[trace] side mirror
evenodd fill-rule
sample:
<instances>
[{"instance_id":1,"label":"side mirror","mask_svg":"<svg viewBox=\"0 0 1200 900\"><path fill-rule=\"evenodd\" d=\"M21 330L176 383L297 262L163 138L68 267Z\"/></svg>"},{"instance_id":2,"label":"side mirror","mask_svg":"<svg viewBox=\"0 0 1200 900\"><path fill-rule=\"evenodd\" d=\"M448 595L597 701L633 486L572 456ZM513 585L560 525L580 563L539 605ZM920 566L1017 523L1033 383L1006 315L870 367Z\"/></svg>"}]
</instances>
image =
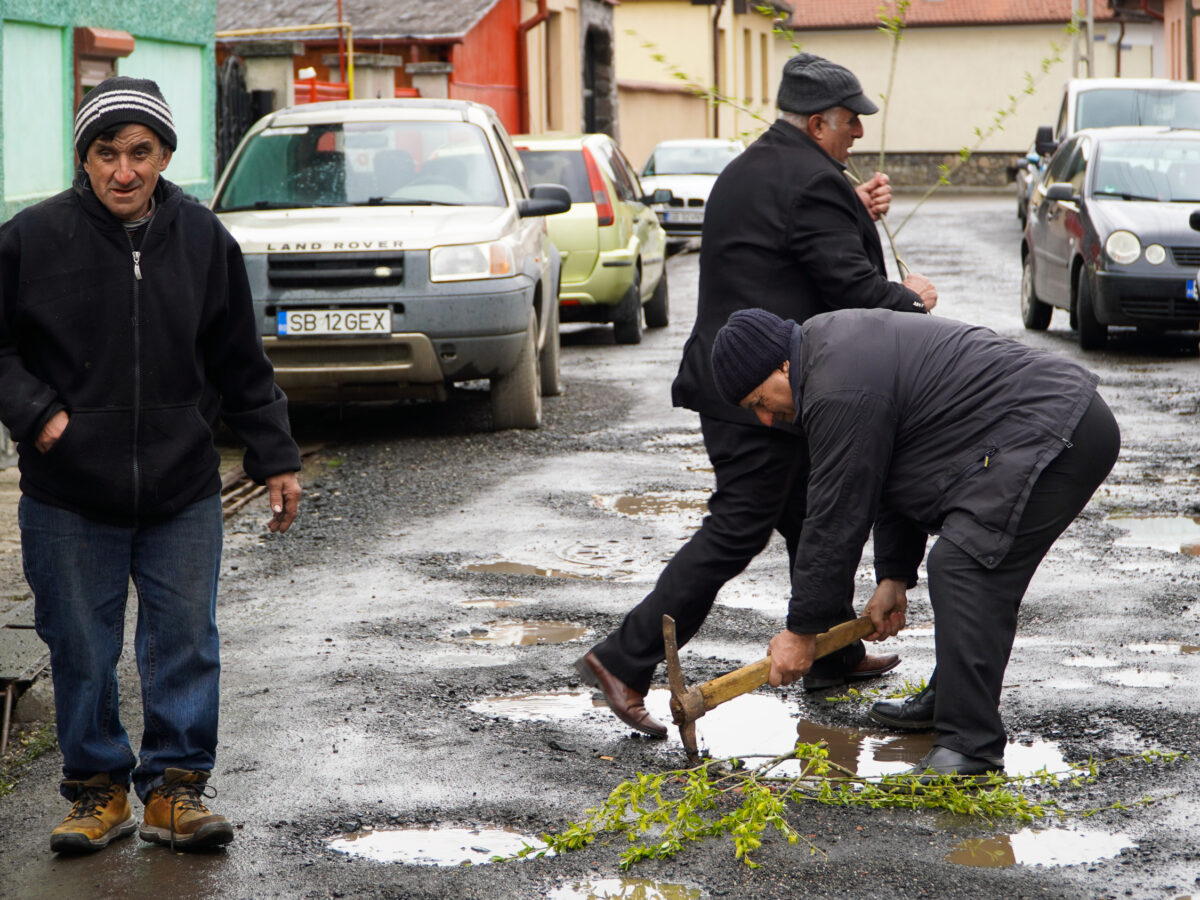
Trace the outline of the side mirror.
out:
<instances>
[{"instance_id":1,"label":"side mirror","mask_svg":"<svg viewBox=\"0 0 1200 900\"><path fill-rule=\"evenodd\" d=\"M531 187L531 197L527 199L519 199L518 204L518 213L521 218L559 214L568 211L571 207L572 203L569 191L561 185L555 184L541 184Z\"/></svg>"},{"instance_id":2,"label":"side mirror","mask_svg":"<svg viewBox=\"0 0 1200 900\"><path fill-rule=\"evenodd\" d=\"M1058 143L1054 138L1052 126L1041 126L1037 129L1035 143L1035 150L1041 156L1049 156L1057 149Z\"/></svg>"},{"instance_id":3,"label":"side mirror","mask_svg":"<svg viewBox=\"0 0 1200 900\"><path fill-rule=\"evenodd\" d=\"M1048 201L1071 202L1077 202L1080 198L1075 192L1073 185L1069 183L1060 182L1051 184L1045 189L1045 197Z\"/></svg>"},{"instance_id":4,"label":"side mirror","mask_svg":"<svg viewBox=\"0 0 1200 900\"><path fill-rule=\"evenodd\" d=\"M650 195L645 196L641 198L641 202L646 205L665 205L670 204L674 197L673 193L670 189L658 188Z\"/></svg>"}]
</instances>

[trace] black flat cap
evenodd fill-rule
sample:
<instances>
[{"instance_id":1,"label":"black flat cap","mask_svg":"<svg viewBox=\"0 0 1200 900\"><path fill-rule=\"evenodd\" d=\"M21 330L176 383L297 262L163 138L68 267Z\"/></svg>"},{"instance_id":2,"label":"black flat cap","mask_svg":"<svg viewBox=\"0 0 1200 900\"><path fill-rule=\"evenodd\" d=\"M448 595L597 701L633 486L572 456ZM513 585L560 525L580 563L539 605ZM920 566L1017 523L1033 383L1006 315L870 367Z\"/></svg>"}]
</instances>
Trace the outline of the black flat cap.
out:
<instances>
[{"instance_id":1,"label":"black flat cap","mask_svg":"<svg viewBox=\"0 0 1200 900\"><path fill-rule=\"evenodd\" d=\"M866 115L876 113L880 108L865 95L858 79L850 70L815 54L804 52L789 59L784 67L777 98L777 105L781 110L810 115L835 106L843 106L858 114Z\"/></svg>"}]
</instances>

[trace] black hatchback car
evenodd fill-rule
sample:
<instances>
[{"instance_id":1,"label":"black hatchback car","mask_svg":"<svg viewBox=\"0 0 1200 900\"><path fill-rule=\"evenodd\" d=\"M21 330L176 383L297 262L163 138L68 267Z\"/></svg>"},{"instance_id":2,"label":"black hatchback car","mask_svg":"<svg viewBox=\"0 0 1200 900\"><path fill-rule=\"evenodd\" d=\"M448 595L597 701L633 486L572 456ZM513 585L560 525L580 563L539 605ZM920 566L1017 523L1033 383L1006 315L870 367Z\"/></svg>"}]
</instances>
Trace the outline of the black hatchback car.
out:
<instances>
[{"instance_id":1,"label":"black hatchback car","mask_svg":"<svg viewBox=\"0 0 1200 900\"><path fill-rule=\"evenodd\" d=\"M1141 127L1082 131L1065 141L1050 160L1046 175L1033 191L1022 246L1021 314L1026 329L1045 330L1055 307L1068 310L1082 349L1103 349L1109 325L1135 326L1148 331L1191 330L1200 326L1200 233L1188 223L1200 224L1200 194L1200 131Z\"/></svg>"}]
</instances>

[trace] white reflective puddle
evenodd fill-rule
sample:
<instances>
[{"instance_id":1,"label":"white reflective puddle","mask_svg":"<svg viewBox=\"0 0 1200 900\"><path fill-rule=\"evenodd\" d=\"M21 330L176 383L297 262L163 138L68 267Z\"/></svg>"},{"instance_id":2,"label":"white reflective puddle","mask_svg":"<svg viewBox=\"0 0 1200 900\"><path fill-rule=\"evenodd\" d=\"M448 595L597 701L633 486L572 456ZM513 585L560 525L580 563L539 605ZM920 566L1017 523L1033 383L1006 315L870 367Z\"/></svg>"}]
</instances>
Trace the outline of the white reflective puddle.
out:
<instances>
[{"instance_id":1,"label":"white reflective puddle","mask_svg":"<svg viewBox=\"0 0 1200 900\"><path fill-rule=\"evenodd\" d=\"M1164 688L1178 680L1176 675L1167 672L1142 670L1129 668L1103 672L1099 678L1108 683L1122 686L1156 688Z\"/></svg>"},{"instance_id":2,"label":"white reflective puddle","mask_svg":"<svg viewBox=\"0 0 1200 900\"><path fill-rule=\"evenodd\" d=\"M565 885L550 892L547 900L701 900L703 893L700 889L681 884L655 881L643 878L621 877Z\"/></svg>"},{"instance_id":3,"label":"white reflective puddle","mask_svg":"<svg viewBox=\"0 0 1200 900\"><path fill-rule=\"evenodd\" d=\"M1200 520L1187 517L1114 517L1109 519L1110 523L1125 530L1126 534L1115 539L1114 544L1120 546L1147 547L1164 551L1192 556L1200 555Z\"/></svg>"},{"instance_id":4,"label":"white reflective puddle","mask_svg":"<svg viewBox=\"0 0 1200 900\"><path fill-rule=\"evenodd\" d=\"M452 866L489 863L494 856L510 856L526 845L544 846L536 837L505 829L429 828L399 828L357 832L329 840L330 850L379 862L434 866Z\"/></svg>"},{"instance_id":5,"label":"white reflective puddle","mask_svg":"<svg viewBox=\"0 0 1200 900\"><path fill-rule=\"evenodd\" d=\"M469 634L456 638L460 640L497 646L527 646L548 643L563 643L578 639L587 633L587 627L573 623L558 621L535 621L514 620L502 622L494 622L472 628Z\"/></svg>"},{"instance_id":6,"label":"white reflective puddle","mask_svg":"<svg viewBox=\"0 0 1200 900\"><path fill-rule=\"evenodd\" d=\"M1014 834L962 840L945 859L950 862L965 866L995 868L1017 865L1038 866L1061 866L1078 865L1115 857L1124 849L1137 845L1125 834L1083 830L1026 828Z\"/></svg>"},{"instance_id":7,"label":"white reflective puddle","mask_svg":"<svg viewBox=\"0 0 1200 900\"><path fill-rule=\"evenodd\" d=\"M517 721L551 721L577 717L597 710L590 688L570 691L535 693L490 697L468 706L472 712L511 719Z\"/></svg>"}]
</instances>

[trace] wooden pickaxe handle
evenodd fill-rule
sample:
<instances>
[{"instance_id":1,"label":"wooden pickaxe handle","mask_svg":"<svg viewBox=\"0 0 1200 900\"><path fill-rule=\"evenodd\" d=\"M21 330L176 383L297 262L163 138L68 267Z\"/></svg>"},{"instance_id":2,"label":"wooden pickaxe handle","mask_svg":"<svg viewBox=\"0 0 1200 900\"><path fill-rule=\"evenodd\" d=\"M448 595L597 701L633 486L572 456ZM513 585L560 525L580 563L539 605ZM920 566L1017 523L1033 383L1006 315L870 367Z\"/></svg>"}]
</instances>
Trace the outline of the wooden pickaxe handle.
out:
<instances>
[{"instance_id":1,"label":"wooden pickaxe handle","mask_svg":"<svg viewBox=\"0 0 1200 900\"><path fill-rule=\"evenodd\" d=\"M683 697L672 696L672 711L678 725L681 718L687 722L693 722L720 704L754 690L768 682L772 660L768 657L688 689ZM821 634L817 635L814 658L820 658L845 647L874 632L875 628L869 617L863 616L857 619L842 623ZM680 707L675 709L677 699Z\"/></svg>"}]
</instances>

